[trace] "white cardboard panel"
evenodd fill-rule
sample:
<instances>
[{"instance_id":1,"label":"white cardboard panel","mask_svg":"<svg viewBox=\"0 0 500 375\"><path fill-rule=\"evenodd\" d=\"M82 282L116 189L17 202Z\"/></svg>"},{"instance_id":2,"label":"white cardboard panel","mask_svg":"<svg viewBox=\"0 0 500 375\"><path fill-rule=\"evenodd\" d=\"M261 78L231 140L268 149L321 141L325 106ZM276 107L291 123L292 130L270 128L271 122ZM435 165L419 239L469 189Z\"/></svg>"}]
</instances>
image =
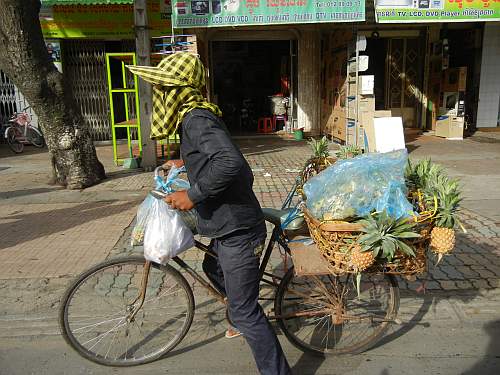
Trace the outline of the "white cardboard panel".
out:
<instances>
[{"instance_id":1,"label":"white cardboard panel","mask_svg":"<svg viewBox=\"0 0 500 375\"><path fill-rule=\"evenodd\" d=\"M400 117L382 117L380 118L373 118L375 145L376 152L388 152L405 148L405 143L402 118Z\"/></svg>"}]
</instances>

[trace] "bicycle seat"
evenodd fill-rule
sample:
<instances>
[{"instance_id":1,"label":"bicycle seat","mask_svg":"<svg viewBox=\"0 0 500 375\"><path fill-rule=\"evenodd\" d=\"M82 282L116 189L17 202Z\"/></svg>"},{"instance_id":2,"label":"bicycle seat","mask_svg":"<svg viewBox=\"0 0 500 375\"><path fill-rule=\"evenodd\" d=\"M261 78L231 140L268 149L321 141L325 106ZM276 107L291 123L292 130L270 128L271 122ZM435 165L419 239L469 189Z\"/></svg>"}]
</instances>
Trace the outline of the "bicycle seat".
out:
<instances>
[{"instance_id":1,"label":"bicycle seat","mask_svg":"<svg viewBox=\"0 0 500 375\"><path fill-rule=\"evenodd\" d=\"M281 217L288 214L292 209L292 208L282 210L271 208L262 208L262 210L264 214L264 219L269 222L277 226L281 225Z\"/></svg>"},{"instance_id":2,"label":"bicycle seat","mask_svg":"<svg viewBox=\"0 0 500 375\"><path fill-rule=\"evenodd\" d=\"M280 226L284 222L288 215L294 208L289 208L281 210L272 208L262 208L264 215L264 219L269 222L276 226ZM289 229L296 229L302 226L304 222L302 217L292 220L287 227Z\"/></svg>"}]
</instances>

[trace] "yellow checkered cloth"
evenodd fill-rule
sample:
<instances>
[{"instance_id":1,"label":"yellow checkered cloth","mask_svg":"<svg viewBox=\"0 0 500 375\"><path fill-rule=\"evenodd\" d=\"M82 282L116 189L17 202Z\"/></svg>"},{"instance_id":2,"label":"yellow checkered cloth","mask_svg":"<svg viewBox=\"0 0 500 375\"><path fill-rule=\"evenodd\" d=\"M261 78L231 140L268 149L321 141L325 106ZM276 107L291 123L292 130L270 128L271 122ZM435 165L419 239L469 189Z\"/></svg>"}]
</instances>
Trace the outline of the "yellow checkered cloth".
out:
<instances>
[{"instance_id":1,"label":"yellow checkered cloth","mask_svg":"<svg viewBox=\"0 0 500 375\"><path fill-rule=\"evenodd\" d=\"M185 115L195 108L203 108L209 110L219 117L223 115L217 105L208 102L200 92L205 85L205 70L201 61L195 55L188 53L177 53L169 56L161 61L156 67L140 66L128 66L129 70L153 85L153 105L151 127L151 138L160 140L168 137L176 132Z\"/></svg>"}]
</instances>

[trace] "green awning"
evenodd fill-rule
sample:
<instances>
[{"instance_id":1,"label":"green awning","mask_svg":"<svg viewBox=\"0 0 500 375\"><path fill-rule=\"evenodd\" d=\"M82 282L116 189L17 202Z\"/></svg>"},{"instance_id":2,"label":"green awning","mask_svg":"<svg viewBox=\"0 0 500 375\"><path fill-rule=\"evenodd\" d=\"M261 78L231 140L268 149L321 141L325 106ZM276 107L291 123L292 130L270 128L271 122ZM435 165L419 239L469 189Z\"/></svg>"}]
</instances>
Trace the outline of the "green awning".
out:
<instances>
[{"instance_id":1,"label":"green awning","mask_svg":"<svg viewBox=\"0 0 500 375\"><path fill-rule=\"evenodd\" d=\"M59 5L96 5L117 4L133 4L134 0L41 0L42 5L46 6Z\"/></svg>"}]
</instances>

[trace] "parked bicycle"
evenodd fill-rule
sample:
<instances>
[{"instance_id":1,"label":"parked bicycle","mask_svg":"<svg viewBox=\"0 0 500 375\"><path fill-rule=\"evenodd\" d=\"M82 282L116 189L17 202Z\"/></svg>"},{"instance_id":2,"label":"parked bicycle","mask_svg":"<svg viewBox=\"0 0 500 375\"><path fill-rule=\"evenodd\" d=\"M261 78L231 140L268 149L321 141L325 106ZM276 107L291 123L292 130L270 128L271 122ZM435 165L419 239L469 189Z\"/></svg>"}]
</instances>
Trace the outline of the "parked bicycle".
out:
<instances>
[{"instance_id":1,"label":"parked bicycle","mask_svg":"<svg viewBox=\"0 0 500 375\"><path fill-rule=\"evenodd\" d=\"M147 261L141 256L131 256L107 260L82 273L68 288L62 299L59 314L59 321L62 334L67 343L83 357L100 364L111 366L129 366L147 363L161 358L177 346L186 335L192 323L195 309L193 290L182 273L169 264L161 265ZM328 354L358 353L371 347L383 336L390 322L395 322L399 304L399 291L396 279L392 276L380 274L366 274L356 289L356 280L350 275L338 277L330 273L320 273L298 276L291 264L282 276L267 268L273 249L280 247L289 256L293 245L290 232L282 228L282 221L294 208L290 206L296 189L296 185L288 195L281 209L263 208L265 219L273 228L260 265L260 282L274 288L274 315L268 315L268 319L275 319L286 337L301 350L323 355ZM170 261L195 280L221 303L225 304L224 296L215 289L207 280L179 257L175 257ZM199 241L195 241L195 248L216 258L208 246ZM231 323L228 312L225 317Z\"/></svg>"},{"instance_id":2,"label":"parked bicycle","mask_svg":"<svg viewBox=\"0 0 500 375\"><path fill-rule=\"evenodd\" d=\"M4 131L3 130L4 137L12 151L16 153L20 153L23 152L25 144L31 144L36 147L40 148L44 147L45 143L43 135L39 129L31 125L31 116L25 111L31 107L28 106L21 111L13 114L8 121L8 123L3 125Z\"/></svg>"}]
</instances>

